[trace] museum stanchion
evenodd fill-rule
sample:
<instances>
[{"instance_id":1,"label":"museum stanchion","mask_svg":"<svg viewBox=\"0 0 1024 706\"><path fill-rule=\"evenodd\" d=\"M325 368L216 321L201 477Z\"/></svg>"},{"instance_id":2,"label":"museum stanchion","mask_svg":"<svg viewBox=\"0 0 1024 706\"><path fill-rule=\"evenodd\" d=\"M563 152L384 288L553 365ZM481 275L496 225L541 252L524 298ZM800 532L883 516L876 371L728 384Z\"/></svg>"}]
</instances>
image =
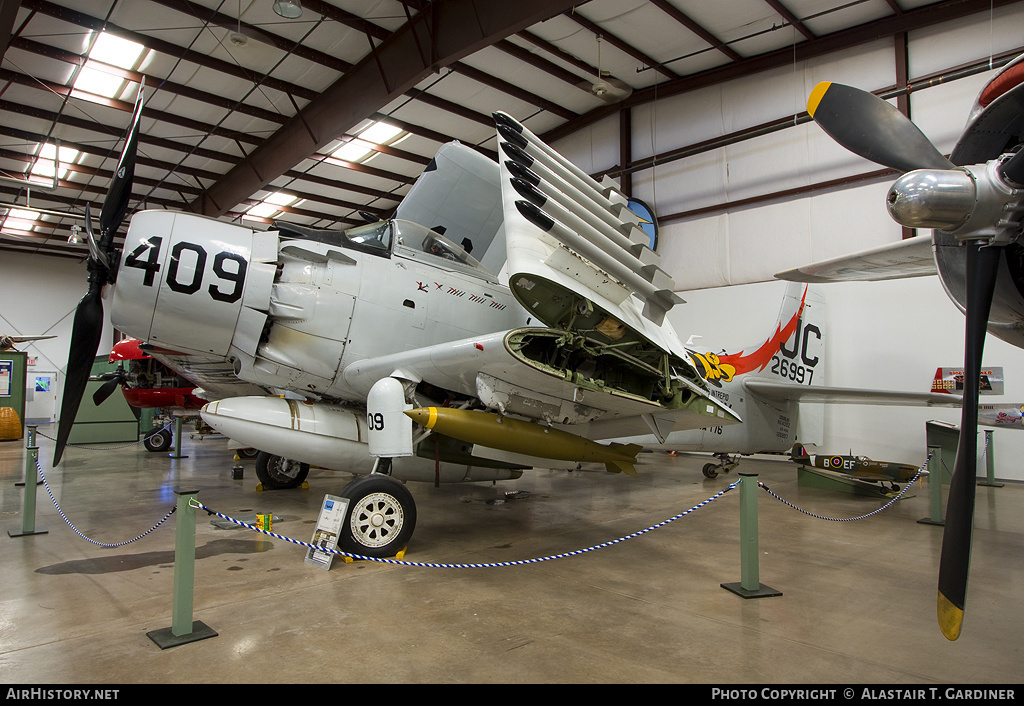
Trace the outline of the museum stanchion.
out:
<instances>
[{"instance_id":1,"label":"museum stanchion","mask_svg":"<svg viewBox=\"0 0 1024 706\"><path fill-rule=\"evenodd\" d=\"M942 509L942 462L941 446L928 446L928 468L929 502L930 516L917 521L922 524L944 525L944 515Z\"/></svg>"},{"instance_id":2,"label":"museum stanchion","mask_svg":"<svg viewBox=\"0 0 1024 706\"><path fill-rule=\"evenodd\" d=\"M994 476L994 452L992 430L985 430L986 476L985 480L978 480L977 485L981 486L1002 487L1005 484L996 482Z\"/></svg>"},{"instance_id":3,"label":"museum stanchion","mask_svg":"<svg viewBox=\"0 0 1024 706\"><path fill-rule=\"evenodd\" d=\"M174 446L173 452L168 456L173 459L189 458L187 456L183 456L181 453L182 426L183 422L181 416L176 416L175 419Z\"/></svg>"},{"instance_id":4,"label":"museum stanchion","mask_svg":"<svg viewBox=\"0 0 1024 706\"><path fill-rule=\"evenodd\" d=\"M760 583L759 578L758 519L757 474L740 472L740 542L741 564L741 581L737 583L722 583L722 587L744 598L754 598L782 596L781 592Z\"/></svg>"},{"instance_id":5,"label":"museum stanchion","mask_svg":"<svg viewBox=\"0 0 1024 706\"><path fill-rule=\"evenodd\" d=\"M17 537L41 534L46 534L48 531L35 529L36 499L36 490L38 482L37 462L38 458L38 448L36 444L36 426L28 425L24 482L25 492L23 498L22 531L17 533L8 531L10 537Z\"/></svg>"},{"instance_id":6,"label":"museum stanchion","mask_svg":"<svg viewBox=\"0 0 1024 706\"><path fill-rule=\"evenodd\" d=\"M200 621L193 621L193 602L195 567L195 509L191 502L197 496L198 490L175 490L178 497L176 507L175 553L173 589L172 622L171 627L149 632L146 636L163 649L216 636L216 632Z\"/></svg>"}]
</instances>

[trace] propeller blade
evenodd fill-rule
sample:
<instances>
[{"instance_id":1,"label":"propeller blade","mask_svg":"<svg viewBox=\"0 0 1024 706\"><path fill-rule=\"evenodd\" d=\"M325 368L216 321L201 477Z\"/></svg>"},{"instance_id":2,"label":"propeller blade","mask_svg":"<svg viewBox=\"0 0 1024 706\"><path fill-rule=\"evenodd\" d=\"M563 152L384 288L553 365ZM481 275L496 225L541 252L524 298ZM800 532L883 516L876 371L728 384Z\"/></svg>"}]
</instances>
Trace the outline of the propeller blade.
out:
<instances>
[{"instance_id":1,"label":"propeller blade","mask_svg":"<svg viewBox=\"0 0 1024 706\"><path fill-rule=\"evenodd\" d=\"M109 270L109 261L96 239L93 230L90 204L87 203L85 209L85 229L88 247L89 247L90 256L99 262Z\"/></svg>"},{"instance_id":2,"label":"propeller blade","mask_svg":"<svg viewBox=\"0 0 1024 706\"><path fill-rule=\"evenodd\" d=\"M104 201L100 216L101 248L105 251L110 248L114 232L118 229L127 211L134 175L137 152L139 126L143 105L143 90L140 86L129 132L113 178Z\"/></svg>"},{"instance_id":3,"label":"propeller blade","mask_svg":"<svg viewBox=\"0 0 1024 706\"><path fill-rule=\"evenodd\" d=\"M86 209L86 227L89 238L91 255L88 261L89 275L89 289L78 305L74 320L53 464L57 465L60 461L85 390L102 333L104 315L101 297L102 287L115 279L110 264L114 251L113 238L125 215L131 193L137 151L139 127L143 104L143 87L140 87L129 132L100 214L100 234L98 243L93 238L90 209Z\"/></svg>"},{"instance_id":4,"label":"propeller blade","mask_svg":"<svg viewBox=\"0 0 1024 706\"><path fill-rule=\"evenodd\" d=\"M1013 184L1020 186L1024 186L1024 148L1015 154L1000 166L999 170L1002 176Z\"/></svg>"},{"instance_id":5,"label":"propeller blade","mask_svg":"<svg viewBox=\"0 0 1024 706\"><path fill-rule=\"evenodd\" d=\"M955 640L959 637L963 620L970 558L977 469L977 428L981 362L1001 250L994 246L984 247L980 241L967 241L966 246L966 306L964 388L961 424L957 454L949 489L938 581L937 615L940 628L946 639Z\"/></svg>"},{"instance_id":6,"label":"propeller blade","mask_svg":"<svg viewBox=\"0 0 1024 706\"><path fill-rule=\"evenodd\" d=\"M951 169L955 166L936 149L920 129L888 102L869 92L846 85L822 81L812 91L808 101L808 112L824 131L848 150L873 162L904 172L922 168Z\"/></svg>"},{"instance_id":7,"label":"propeller blade","mask_svg":"<svg viewBox=\"0 0 1024 706\"><path fill-rule=\"evenodd\" d=\"M102 332L103 320L103 309L100 297L102 286L98 269L99 265L90 258L89 265L91 272L89 289L78 304L74 319L59 422L54 454L53 465L56 466L60 461L88 381Z\"/></svg>"},{"instance_id":8,"label":"propeller blade","mask_svg":"<svg viewBox=\"0 0 1024 706\"><path fill-rule=\"evenodd\" d=\"M100 405L117 389L121 382L121 379L119 376L113 377L108 380L93 393L93 401L96 406Z\"/></svg>"}]
</instances>

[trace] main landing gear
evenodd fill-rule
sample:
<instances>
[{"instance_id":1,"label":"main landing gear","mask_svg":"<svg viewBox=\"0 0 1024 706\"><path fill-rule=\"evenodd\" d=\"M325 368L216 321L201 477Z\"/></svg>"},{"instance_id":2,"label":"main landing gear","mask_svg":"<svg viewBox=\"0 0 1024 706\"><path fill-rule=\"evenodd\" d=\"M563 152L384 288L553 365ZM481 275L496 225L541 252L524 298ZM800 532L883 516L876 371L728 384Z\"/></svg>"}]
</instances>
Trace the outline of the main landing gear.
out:
<instances>
[{"instance_id":1,"label":"main landing gear","mask_svg":"<svg viewBox=\"0 0 1024 706\"><path fill-rule=\"evenodd\" d=\"M734 469L739 463L739 459L734 458L723 452L714 454L713 455L720 460L718 464L710 463L704 465L702 471L703 475L709 479L715 478L721 473L727 473Z\"/></svg>"},{"instance_id":2,"label":"main landing gear","mask_svg":"<svg viewBox=\"0 0 1024 706\"><path fill-rule=\"evenodd\" d=\"M309 470L309 464L303 463L261 451L257 454L255 468L258 479L265 490L290 489L298 487L307 477Z\"/></svg>"},{"instance_id":3,"label":"main landing gear","mask_svg":"<svg viewBox=\"0 0 1024 706\"><path fill-rule=\"evenodd\" d=\"M393 557L406 546L414 530L416 521L416 507L411 493L402 483L386 475L372 474L355 478L339 494L349 499L348 515L342 527L338 545L343 551L373 558Z\"/></svg>"},{"instance_id":4,"label":"main landing gear","mask_svg":"<svg viewBox=\"0 0 1024 706\"><path fill-rule=\"evenodd\" d=\"M356 477L338 493L349 501L348 513L341 529L338 546L342 551L371 558L383 558L395 556L406 546L414 531L417 516L415 503L411 493L401 482L381 473ZM278 490L296 488L307 478L309 465L261 451L256 458L256 474L265 490Z\"/></svg>"}]
</instances>

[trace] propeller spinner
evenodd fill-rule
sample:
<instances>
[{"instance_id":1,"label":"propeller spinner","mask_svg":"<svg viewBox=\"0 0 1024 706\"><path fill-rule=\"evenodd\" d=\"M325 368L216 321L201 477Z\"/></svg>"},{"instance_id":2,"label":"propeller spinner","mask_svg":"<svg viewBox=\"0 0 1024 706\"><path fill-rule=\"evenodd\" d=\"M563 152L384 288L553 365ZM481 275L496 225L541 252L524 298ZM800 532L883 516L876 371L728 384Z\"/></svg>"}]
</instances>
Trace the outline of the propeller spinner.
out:
<instances>
[{"instance_id":1,"label":"propeller spinner","mask_svg":"<svg viewBox=\"0 0 1024 706\"><path fill-rule=\"evenodd\" d=\"M55 467L60 461L90 375L94 358L100 342L104 317L101 294L104 285L115 282L117 255L113 245L113 238L126 213L132 185L137 150L139 123L143 105L143 92L140 88L129 131L112 181L101 210L99 239L93 237L91 226L91 214L87 214L87 227L90 244L90 256L87 262L89 287L87 292L78 304L73 322L68 362L53 461Z\"/></svg>"},{"instance_id":2,"label":"propeller spinner","mask_svg":"<svg viewBox=\"0 0 1024 706\"><path fill-rule=\"evenodd\" d=\"M890 189L887 205L891 216L903 226L935 228L953 234L966 250L965 384L958 451L949 490L938 582L937 613L940 629L949 640L958 639L963 621L969 566L976 479L979 376L985 339L1002 247L1016 240L1021 231L1020 214L1024 192L1024 152L1001 156L984 164L958 167L944 157L918 128L892 105L868 92L841 84L822 82L812 91L807 109L817 123L840 144L864 158L905 173Z\"/></svg>"}]
</instances>

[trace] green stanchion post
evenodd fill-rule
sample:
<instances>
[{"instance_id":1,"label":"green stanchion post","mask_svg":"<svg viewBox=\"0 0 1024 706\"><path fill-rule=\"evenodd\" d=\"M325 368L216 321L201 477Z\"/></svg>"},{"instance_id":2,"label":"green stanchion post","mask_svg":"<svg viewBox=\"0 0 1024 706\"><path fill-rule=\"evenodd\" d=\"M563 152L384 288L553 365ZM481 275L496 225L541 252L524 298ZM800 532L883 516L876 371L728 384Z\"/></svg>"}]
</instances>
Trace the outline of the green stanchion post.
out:
<instances>
[{"instance_id":1,"label":"green stanchion post","mask_svg":"<svg viewBox=\"0 0 1024 706\"><path fill-rule=\"evenodd\" d=\"M994 451L992 430L985 430L986 477L986 479L976 483L980 486L1003 487L1004 483L999 483L995 481L994 470Z\"/></svg>"},{"instance_id":2,"label":"green stanchion post","mask_svg":"<svg viewBox=\"0 0 1024 706\"><path fill-rule=\"evenodd\" d=\"M215 636L218 634L200 621L193 621L193 608L195 565L195 508L190 504L199 491L193 490L175 491L178 496L176 509L175 553L173 588L172 621L171 627L147 633L147 636L163 649Z\"/></svg>"},{"instance_id":3,"label":"green stanchion post","mask_svg":"<svg viewBox=\"0 0 1024 706\"><path fill-rule=\"evenodd\" d=\"M188 458L188 456L183 456L181 453L181 449L182 429L183 421L181 416L176 416L175 419L174 446L174 450L169 456L170 458L177 459Z\"/></svg>"},{"instance_id":4,"label":"green stanchion post","mask_svg":"<svg viewBox=\"0 0 1024 706\"><path fill-rule=\"evenodd\" d=\"M917 521L922 524L944 525L944 515L942 509L942 491L941 493L943 475L941 446L928 446L928 470L929 500L930 516Z\"/></svg>"},{"instance_id":5,"label":"green stanchion post","mask_svg":"<svg viewBox=\"0 0 1024 706\"><path fill-rule=\"evenodd\" d=\"M757 494L757 474L740 472L740 532L741 578L740 583L722 583L722 587L744 598L752 598L782 596L781 592L760 583L759 576L759 560Z\"/></svg>"},{"instance_id":6,"label":"green stanchion post","mask_svg":"<svg viewBox=\"0 0 1024 706\"><path fill-rule=\"evenodd\" d=\"M22 532L14 532L8 531L9 537L19 537L48 533L44 530L35 529L36 502L38 475L37 469L38 463L38 448L36 444L36 426L30 424L27 428L26 457L25 463L24 482L25 492L23 497Z\"/></svg>"}]
</instances>

